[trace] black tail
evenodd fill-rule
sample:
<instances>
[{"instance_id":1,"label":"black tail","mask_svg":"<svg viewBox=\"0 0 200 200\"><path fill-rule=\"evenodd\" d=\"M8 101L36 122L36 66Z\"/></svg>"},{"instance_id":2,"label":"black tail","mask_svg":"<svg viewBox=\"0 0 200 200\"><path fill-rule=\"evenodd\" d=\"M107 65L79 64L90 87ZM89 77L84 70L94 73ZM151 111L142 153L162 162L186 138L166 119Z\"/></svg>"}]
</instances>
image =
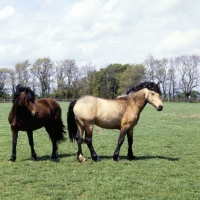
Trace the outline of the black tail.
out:
<instances>
[{"instance_id":1,"label":"black tail","mask_svg":"<svg viewBox=\"0 0 200 200\"><path fill-rule=\"evenodd\" d=\"M65 129L66 129L62 121L62 120L61 118L58 126L58 131L56 137L56 139L58 143L64 142L66 140L65 136L66 132Z\"/></svg>"},{"instance_id":2,"label":"black tail","mask_svg":"<svg viewBox=\"0 0 200 200\"><path fill-rule=\"evenodd\" d=\"M76 140L77 129L77 125L75 121L75 117L73 109L77 101L78 100L75 100L71 102L68 109L67 118L68 131L70 140L72 142Z\"/></svg>"}]
</instances>

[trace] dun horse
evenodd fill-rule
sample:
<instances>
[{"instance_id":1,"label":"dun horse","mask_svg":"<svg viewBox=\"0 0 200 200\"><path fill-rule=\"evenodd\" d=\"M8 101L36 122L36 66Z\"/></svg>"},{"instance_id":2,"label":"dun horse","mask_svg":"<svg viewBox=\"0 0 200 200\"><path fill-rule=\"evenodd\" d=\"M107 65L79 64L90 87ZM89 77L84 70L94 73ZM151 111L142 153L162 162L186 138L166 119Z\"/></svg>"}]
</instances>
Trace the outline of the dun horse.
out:
<instances>
[{"instance_id":1,"label":"dun horse","mask_svg":"<svg viewBox=\"0 0 200 200\"><path fill-rule=\"evenodd\" d=\"M133 130L139 119L141 112L147 103L149 103L153 106L159 111L163 110L163 105L161 99L161 91L158 84L151 82L144 82L131 88L127 91L126 95L117 99L113 100L104 99L96 97L90 96L85 96L75 100L70 103L68 110L68 114L67 119L69 136L71 141L76 140L78 147L77 158L80 162L84 162L86 160L83 155L81 146L84 132L85 132L85 141L90 151L92 159L95 161L100 161L100 158L95 151L92 142L93 127L96 125L103 128L110 129L120 129L120 134L118 139L118 143L113 155L113 159L116 161L120 160L119 154L121 145L123 144L125 136L127 135L128 141L128 152L127 157L131 160L136 158L133 153L132 149L133 139Z\"/></svg>"},{"instance_id":2,"label":"dun horse","mask_svg":"<svg viewBox=\"0 0 200 200\"><path fill-rule=\"evenodd\" d=\"M9 114L8 119L11 127L12 135L12 154L9 160L10 162L14 162L16 159L16 150L18 134L18 131L26 131L28 136L29 142L31 149L31 161L35 161L37 158L34 148L33 134L33 130L35 130L44 127L48 133L52 143L52 153L50 157L52 159L57 159L57 151L58 149L57 144L65 140L64 133L65 135L65 127L63 124L61 117L61 109L58 103L51 99L47 98L35 100L35 95L33 91L28 87L24 87L19 84L16 88L16 91L14 95L13 105Z\"/></svg>"}]
</instances>

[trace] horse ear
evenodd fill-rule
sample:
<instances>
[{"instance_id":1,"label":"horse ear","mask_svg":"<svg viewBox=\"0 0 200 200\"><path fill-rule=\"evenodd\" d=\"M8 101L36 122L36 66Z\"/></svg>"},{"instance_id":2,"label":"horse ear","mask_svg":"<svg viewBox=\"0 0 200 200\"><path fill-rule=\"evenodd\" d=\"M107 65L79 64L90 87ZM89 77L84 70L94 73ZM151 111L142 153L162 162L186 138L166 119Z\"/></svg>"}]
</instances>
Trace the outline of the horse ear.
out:
<instances>
[{"instance_id":1,"label":"horse ear","mask_svg":"<svg viewBox=\"0 0 200 200\"><path fill-rule=\"evenodd\" d=\"M30 87L27 87L25 91L25 93L28 93L30 91Z\"/></svg>"},{"instance_id":2,"label":"horse ear","mask_svg":"<svg viewBox=\"0 0 200 200\"><path fill-rule=\"evenodd\" d=\"M149 88L153 88L154 86L154 82L151 82L150 86L149 84Z\"/></svg>"}]
</instances>

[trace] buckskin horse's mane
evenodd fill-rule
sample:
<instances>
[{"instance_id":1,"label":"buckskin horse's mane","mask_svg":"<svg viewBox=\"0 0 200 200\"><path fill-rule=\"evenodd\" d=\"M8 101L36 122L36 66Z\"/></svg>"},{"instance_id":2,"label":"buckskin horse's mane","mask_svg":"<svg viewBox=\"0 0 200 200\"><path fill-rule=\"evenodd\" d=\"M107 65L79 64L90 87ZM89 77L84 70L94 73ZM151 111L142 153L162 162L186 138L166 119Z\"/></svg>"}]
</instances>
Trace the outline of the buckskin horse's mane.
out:
<instances>
[{"instance_id":1,"label":"buckskin horse's mane","mask_svg":"<svg viewBox=\"0 0 200 200\"><path fill-rule=\"evenodd\" d=\"M159 87L159 84L157 84L153 82L150 82L146 81L144 82L143 82L137 85L127 89L126 94L127 95L131 93L132 92L136 92L142 89L146 88L150 90L154 91L160 94L161 96L161 91Z\"/></svg>"},{"instance_id":2,"label":"buckskin horse's mane","mask_svg":"<svg viewBox=\"0 0 200 200\"><path fill-rule=\"evenodd\" d=\"M13 102L17 99L22 92L27 91L26 94L25 99L26 97L27 102L28 101L34 102L35 100L35 94L29 87L25 87L20 84L19 83L16 87L16 90L14 94L14 98Z\"/></svg>"}]
</instances>

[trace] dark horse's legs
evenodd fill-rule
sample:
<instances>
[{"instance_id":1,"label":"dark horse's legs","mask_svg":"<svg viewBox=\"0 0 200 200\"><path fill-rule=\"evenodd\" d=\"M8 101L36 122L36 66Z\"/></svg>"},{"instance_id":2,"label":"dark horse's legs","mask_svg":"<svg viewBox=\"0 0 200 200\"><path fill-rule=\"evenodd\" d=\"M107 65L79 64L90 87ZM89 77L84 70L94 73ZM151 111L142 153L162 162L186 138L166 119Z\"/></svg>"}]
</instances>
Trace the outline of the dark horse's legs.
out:
<instances>
[{"instance_id":1,"label":"dark horse's legs","mask_svg":"<svg viewBox=\"0 0 200 200\"><path fill-rule=\"evenodd\" d=\"M17 141L18 135L18 131L16 131L12 130L12 129L11 127L12 132L12 154L10 160L9 158L9 162L15 162L16 158L16 151Z\"/></svg>"},{"instance_id":2,"label":"dark horse's legs","mask_svg":"<svg viewBox=\"0 0 200 200\"><path fill-rule=\"evenodd\" d=\"M54 125L50 126L45 127L47 132L48 132L50 139L51 137L52 147L52 154L50 155L50 159L57 159L58 157L58 150L56 136L56 131L57 125L54 126Z\"/></svg>"},{"instance_id":3,"label":"dark horse's legs","mask_svg":"<svg viewBox=\"0 0 200 200\"><path fill-rule=\"evenodd\" d=\"M89 128L86 128L86 136L85 141L90 151L92 159L95 161L97 161L97 162L101 160L100 158L95 151L93 146L92 143L92 132L93 131L89 130Z\"/></svg>"},{"instance_id":4,"label":"dark horse's legs","mask_svg":"<svg viewBox=\"0 0 200 200\"><path fill-rule=\"evenodd\" d=\"M31 159L29 160L33 161L37 160L37 158L34 148L33 133L33 132L34 131L30 130L28 132L27 130L27 135L29 140L29 144L31 148Z\"/></svg>"}]
</instances>

